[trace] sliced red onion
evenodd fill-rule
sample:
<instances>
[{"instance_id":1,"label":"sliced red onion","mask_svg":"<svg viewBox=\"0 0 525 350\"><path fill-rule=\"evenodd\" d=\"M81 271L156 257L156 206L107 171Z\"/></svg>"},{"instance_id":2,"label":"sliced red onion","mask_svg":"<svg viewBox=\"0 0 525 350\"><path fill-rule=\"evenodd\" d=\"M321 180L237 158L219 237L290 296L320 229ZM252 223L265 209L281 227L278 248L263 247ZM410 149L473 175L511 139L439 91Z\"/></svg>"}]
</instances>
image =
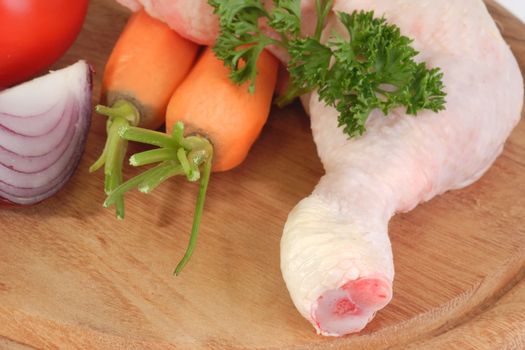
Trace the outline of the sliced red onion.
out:
<instances>
[{"instance_id":1,"label":"sliced red onion","mask_svg":"<svg viewBox=\"0 0 525 350\"><path fill-rule=\"evenodd\" d=\"M83 152L91 118L92 70L85 61L80 61L68 67L0 92L0 200L22 205L30 205L41 201L57 193L70 178L77 167Z\"/></svg>"}]
</instances>

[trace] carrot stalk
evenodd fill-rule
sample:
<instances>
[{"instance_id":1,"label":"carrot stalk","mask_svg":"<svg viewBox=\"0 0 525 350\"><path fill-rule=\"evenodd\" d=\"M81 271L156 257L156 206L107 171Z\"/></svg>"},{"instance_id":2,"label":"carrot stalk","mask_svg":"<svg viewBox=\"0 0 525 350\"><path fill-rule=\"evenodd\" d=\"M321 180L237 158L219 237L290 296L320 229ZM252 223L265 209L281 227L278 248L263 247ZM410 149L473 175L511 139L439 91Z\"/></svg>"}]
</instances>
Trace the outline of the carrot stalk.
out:
<instances>
[{"instance_id":1,"label":"carrot stalk","mask_svg":"<svg viewBox=\"0 0 525 350\"><path fill-rule=\"evenodd\" d=\"M193 65L199 46L181 37L164 23L149 16L145 11L141 10L132 15L117 42L105 67L102 89L102 101L112 107L100 105L95 110L100 114L108 116L107 131L107 141L101 156L89 170L94 171L105 165L105 192L110 193L123 182L122 167L127 147L127 141L119 137L122 128L138 126L154 129L164 124L166 108L172 94L186 76ZM115 198L118 218L124 218L124 198Z\"/></svg>"},{"instance_id":2,"label":"carrot stalk","mask_svg":"<svg viewBox=\"0 0 525 350\"><path fill-rule=\"evenodd\" d=\"M189 243L184 256L175 269L174 274L178 276L191 258L195 249L197 241L199 230L201 220L205 201L206 194L211 174L212 166L211 157L205 163L203 171L203 175L199 187L199 193L197 199L191 233Z\"/></svg>"},{"instance_id":3,"label":"carrot stalk","mask_svg":"<svg viewBox=\"0 0 525 350\"><path fill-rule=\"evenodd\" d=\"M186 175L187 179L192 182L197 181L200 177L200 173L196 167L195 166L191 166L186 154L186 152L183 148L179 148L177 151L177 157L183 170Z\"/></svg>"},{"instance_id":4,"label":"carrot stalk","mask_svg":"<svg viewBox=\"0 0 525 350\"><path fill-rule=\"evenodd\" d=\"M147 144L154 146L163 148L167 148L176 147L177 144L171 136L164 133L147 129L135 127L128 126L120 130L119 134L123 139L140 143Z\"/></svg>"},{"instance_id":5,"label":"carrot stalk","mask_svg":"<svg viewBox=\"0 0 525 350\"><path fill-rule=\"evenodd\" d=\"M194 182L200 179L200 167L209 159L213 157L213 148L210 142L206 138L198 136L193 136L183 137L183 123L178 123L174 127L171 135L145 129L133 127L126 127L121 129L120 134L123 140L130 141L137 141L160 147L159 149L146 151L130 156L130 165L137 166L151 164L156 162L173 167L181 167L182 171L189 181ZM135 180L134 178L128 181ZM143 174L137 176L143 176Z\"/></svg>"},{"instance_id":6,"label":"carrot stalk","mask_svg":"<svg viewBox=\"0 0 525 350\"><path fill-rule=\"evenodd\" d=\"M184 131L184 124L179 122L174 127L171 135L134 127L125 127L120 130L121 137L126 141L139 141L161 147L160 149L142 152L131 156L130 163L134 166L145 165L160 162L160 164L123 183L112 191L108 196L104 204L105 207L118 204L118 200L127 192L135 188L144 193L149 193L171 177L184 174L191 183L201 179L189 244L185 254L175 270L175 275L179 274L190 259L194 251L203 211L206 192L210 178L213 154L213 147L207 139L197 136L183 137Z\"/></svg>"},{"instance_id":7,"label":"carrot stalk","mask_svg":"<svg viewBox=\"0 0 525 350\"><path fill-rule=\"evenodd\" d=\"M170 149L162 148L160 149L156 149L150 150L135 154L131 156L129 160L131 165L136 167L137 166L142 166L160 162L172 160L177 160L177 155L173 153Z\"/></svg>"},{"instance_id":8,"label":"carrot stalk","mask_svg":"<svg viewBox=\"0 0 525 350\"><path fill-rule=\"evenodd\" d=\"M184 124L178 120L173 127L172 133L171 133L173 138L177 143L181 144L184 138Z\"/></svg>"},{"instance_id":9,"label":"carrot stalk","mask_svg":"<svg viewBox=\"0 0 525 350\"><path fill-rule=\"evenodd\" d=\"M174 93L167 107L166 122L167 134L157 132L136 127L125 127L120 129L119 134L124 140L140 142L159 147L158 150L141 152L130 157L130 164L134 166L147 165L160 162L160 164L125 182L109 194L106 205L116 204L116 200L126 192L135 188L147 194L171 177L184 174L189 182L196 182L200 180L199 191L196 203L190 239L184 256L175 269L175 275L179 274L190 259L195 249L204 206L205 198L212 171L225 171L239 165L245 158L267 120L275 87L278 64L277 60L266 51L262 53L257 64L260 72L255 83L255 91L249 92L247 85L239 86L232 83L229 78L229 70L216 58L211 50L207 49L184 81ZM185 131L185 124L190 129Z\"/></svg>"},{"instance_id":10,"label":"carrot stalk","mask_svg":"<svg viewBox=\"0 0 525 350\"><path fill-rule=\"evenodd\" d=\"M170 178L174 176L180 175L184 175L184 171L180 165L171 163L166 163L158 172L145 180L140 184L138 188L140 192L147 194L150 193L165 181Z\"/></svg>"},{"instance_id":11,"label":"carrot stalk","mask_svg":"<svg viewBox=\"0 0 525 350\"><path fill-rule=\"evenodd\" d=\"M153 177L162 169L168 165L162 163L161 164L142 173L123 183L113 190L108 196L105 201L103 205L104 207L108 207L116 203L118 199L124 195L128 191L139 187L142 183L148 179Z\"/></svg>"},{"instance_id":12,"label":"carrot stalk","mask_svg":"<svg viewBox=\"0 0 525 350\"><path fill-rule=\"evenodd\" d=\"M104 190L106 194L110 193L123 181L122 168L122 164L124 160L127 147L127 141L120 138L118 134L120 129L128 125L137 125L139 116L137 109L129 102L122 100L117 100L112 108L99 105L96 108L97 113L108 117L107 128L108 137L102 153L96 162L90 167L89 171L93 172L104 166L105 181L104 184ZM123 197L116 198L116 215L118 219L124 219L124 201Z\"/></svg>"},{"instance_id":13,"label":"carrot stalk","mask_svg":"<svg viewBox=\"0 0 525 350\"><path fill-rule=\"evenodd\" d=\"M95 109L98 114L108 117L107 129L108 139L101 155L95 163L89 168L90 172L96 171L107 163L111 163L117 152L124 147L125 142L120 143L121 140L118 136L118 132L122 126L126 126L130 124L138 124L138 112L134 106L126 101L120 100L113 105L115 106L111 108L101 105L97 105Z\"/></svg>"}]
</instances>

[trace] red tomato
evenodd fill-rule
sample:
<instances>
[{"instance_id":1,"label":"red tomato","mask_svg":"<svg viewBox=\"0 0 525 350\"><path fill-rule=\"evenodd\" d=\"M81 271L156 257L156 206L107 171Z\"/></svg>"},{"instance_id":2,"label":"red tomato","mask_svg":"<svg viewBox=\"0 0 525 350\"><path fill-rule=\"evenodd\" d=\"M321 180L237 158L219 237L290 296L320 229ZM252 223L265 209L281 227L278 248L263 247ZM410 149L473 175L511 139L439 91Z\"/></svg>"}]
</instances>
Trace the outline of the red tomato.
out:
<instances>
[{"instance_id":1,"label":"red tomato","mask_svg":"<svg viewBox=\"0 0 525 350\"><path fill-rule=\"evenodd\" d=\"M87 10L88 0L0 0L0 89L10 86L28 79L47 68L62 56L75 40L82 27Z\"/></svg>"}]
</instances>

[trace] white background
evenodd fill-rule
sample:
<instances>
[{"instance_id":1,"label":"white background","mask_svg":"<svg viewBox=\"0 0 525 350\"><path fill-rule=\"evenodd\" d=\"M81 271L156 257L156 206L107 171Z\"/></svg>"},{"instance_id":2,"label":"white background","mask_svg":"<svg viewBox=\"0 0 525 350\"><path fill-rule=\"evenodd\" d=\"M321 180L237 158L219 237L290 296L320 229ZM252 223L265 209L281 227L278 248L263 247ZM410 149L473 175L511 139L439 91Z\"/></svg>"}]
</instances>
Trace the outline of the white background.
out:
<instances>
[{"instance_id":1,"label":"white background","mask_svg":"<svg viewBox=\"0 0 525 350\"><path fill-rule=\"evenodd\" d=\"M497 0L497 1L512 12L518 17L525 23L525 0Z\"/></svg>"}]
</instances>

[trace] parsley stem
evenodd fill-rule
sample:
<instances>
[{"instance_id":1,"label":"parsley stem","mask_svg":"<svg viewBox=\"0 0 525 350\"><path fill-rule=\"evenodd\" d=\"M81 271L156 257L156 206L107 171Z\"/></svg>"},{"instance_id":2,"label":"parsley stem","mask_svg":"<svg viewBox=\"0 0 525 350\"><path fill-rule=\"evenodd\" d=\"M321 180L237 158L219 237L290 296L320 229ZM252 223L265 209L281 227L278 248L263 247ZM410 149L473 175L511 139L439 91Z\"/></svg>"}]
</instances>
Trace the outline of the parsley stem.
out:
<instances>
[{"instance_id":1,"label":"parsley stem","mask_svg":"<svg viewBox=\"0 0 525 350\"><path fill-rule=\"evenodd\" d=\"M317 20L314 38L319 41L321 38L322 33L326 19L327 16L332 7L334 0L316 0L316 6Z\"/></svg>"},{"instance_id":2,"label":"parsley stem","mask_svg":"<svg viewBox=\"0 0 525 350\"><path fill-rule=\"evenodd\" d=\"M309 90L304 88L300 88L294 85L290 85L290 88L287 89L284 94L280 95L275 101L275 103L279 108L283 108L290 104L298 97L309 92Z\"/></svg>"}]
</instances>

